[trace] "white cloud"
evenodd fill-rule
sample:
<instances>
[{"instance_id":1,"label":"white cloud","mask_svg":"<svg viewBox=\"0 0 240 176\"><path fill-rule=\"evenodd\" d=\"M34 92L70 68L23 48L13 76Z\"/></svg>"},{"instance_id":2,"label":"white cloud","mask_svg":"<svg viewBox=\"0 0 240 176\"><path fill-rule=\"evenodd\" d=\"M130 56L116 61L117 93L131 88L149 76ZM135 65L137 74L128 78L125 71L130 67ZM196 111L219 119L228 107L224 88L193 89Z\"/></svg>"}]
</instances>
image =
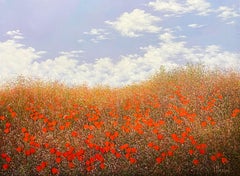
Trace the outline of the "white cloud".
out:
<instances>
[{"instance_id":1,"label":"white cloud","mask_svg":"<svg viewBox=\"0 0 240 176\"><path fill-rule=\"evenodd\" d=\"M20 39L24 39L24 37L23 37L21 32L19 31L21 30L12 30L14 31L9 31L5 34L7 35L11 37L11 38L16 40Z\"/></svg>"},{"instance_id":2,"label":"white cloud","mask_svg":"<svg viewBox=\"0 0 240 176\"><path fill-rule=\"evenodd\" d=\"M210 11L211 13L210 5L211 7L210 3L204 0L158 0L150 2L147 4L155 10L167 13L171 13L173 15L185 14L188 13L195 12L199 15L204 16L209 14Z\"/></svg>"},{"instance_id":3,"label":"white cloud","mask_svg":"<svg viewBox=\"0 0 240 176\"><path fill-rule=\"evenodd\" d=\"M82 50L73 50L68 52L64 51L59 52L59 54L67 57L72 57L70 58L75 57L77 57L85 51Z\"/></svg>"},{"instance_id":4,"label":"white cloud","mask_svg":"<svg viewBox=\"0 0 240 176\"><path fill-rule=\"evenodd\" d=\"M166 32L162 34L161 34L159 38L161 40L165 42L169 42L173 40L175 37L170 33L172 32Z\"/></svg>"},{"instance_id":5,"label":"white cloud","mask_svg":"<svg viewBox=\"0 0 240 176\"><path fill-rule=\"evenodd\" d=\"M188 27L192 28L196 28L194 29L204 27L204 25L199 25L201 24L192 23L194 24L189 24Z\"/></svg>"},{"instance_id":6,"label":"white cloud","mask_svg":"<svg viewBox=\"0 0 240 176\"><path fill-rule=\"evenodd\" d=\"M82 53L79 51L60 52L60 56L52 59L42 60L39 59L43 52L38 52L33 48L24 46L24 45L13 40L8 40L4 42L0 42L0 61L1 65L0 74L0 82L10 79L19 75L37 77L46 80L57 80L71 85L76 84L81 84L85 83L91 86L99 84L104 84L112 86L121 86L144 80L157 71L162 65L169 69L176 67L180 65L184 65L188 62L196 63L201 62L210 67L217 65L223 68L228 67L239 69L240 61L240 53L233 53L222 50L218 45L212 45L205 47L195 46L187 47L185 42L177 42L173 40L178 37L174 37L171 31L159 35L159 44L155 46L150 45L142 48L143 54L139 55L135 54L131 55L122 56L118 62L113 62L112 58L100 58L93 63L87 63L81 64L75 56Z\"/></svg>"},{"instance_id":7,"label":"white cloud","mask_svg":"<svg viewBox=\"0 0 240 176\"><path fill-rule=\"evenodd\" d=\"M219 13L218 17L219 17L224 20L226 20L238 17L240 16L240 14L238 13L232 8L226 6L222 6L218 8L217 11Z\"/></svg>"},{"instance_id":8,"label":"white cloud","mask_svg":"<svg viewBox=\"0 0 240 176\"><path fill-rule=\"evenodd\" d=\"M40 58L43 53L42 51L38 52L33 48L31 47L27 47L22 44L19 43L14 40L8 40L4 42L0 42L0 61L1 65L0 74L0 80L5 80L17 76L15 75L23 74L25 71L30 69L32 63L39 58Z\"/></svg>"},{"instance_id":9,"label":"white cloud","mask_svg":"<svg viewBox=\"0 0 240 176\"><path fill-rule=\"evenodd\" d=\"M82 39L78 39L77 42L79 43L83 43L85 41Z\"/></svg>"},{"instance_id":10,"label":"white cloud","mask_svg":"<svg viewBox=\"0 0 240 176\"><path fill-rule=\"evenodd\" d=\"M84 32L85 35L89 35L94 37L90 39L92 40L91 41L95 43L98 43L100 41L109 39L108 35L109 35L108 31L107 33L106 30L99 28L101 29L92 28L94 29L92 29L88 32Z\"/></svg>"},{"instance_id":11,"label":"white cloud","mask_svg":"<svg viewBox=\"0 0 240 176\"><path fill-rule=\"evenodd\" d=\"M153 24L156 22L160 21L160 18L147 13L143 10L138 9L134 9L133 11L129 13L127 12L123 13L117 20L112 22L111 21L107 21L105 22L113 27L113 28L121 33L121 35L129 37L137 37L141 35L141 33L147 32L150 33L154 33L159 32L161 28Z\"/></svg>"},{"instance_id":12,"label":"white cloud","mask_svg":"<svg viewBox=\"0 0 240 176\"><path fill-rule=\"evenodd\" d=\"M88 32L84 32L84 34L93 35L99 35L105 31L102 29L98 29L94 28L92 29Z\"/></svg>"}]
</instances>

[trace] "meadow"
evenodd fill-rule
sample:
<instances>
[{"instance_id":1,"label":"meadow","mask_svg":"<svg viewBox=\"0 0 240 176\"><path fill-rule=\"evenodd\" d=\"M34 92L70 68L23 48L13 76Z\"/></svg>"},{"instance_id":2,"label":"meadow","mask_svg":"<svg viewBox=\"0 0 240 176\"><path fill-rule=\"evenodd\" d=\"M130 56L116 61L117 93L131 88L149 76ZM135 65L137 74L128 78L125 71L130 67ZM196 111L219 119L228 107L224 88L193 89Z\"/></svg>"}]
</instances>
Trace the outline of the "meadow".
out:
<instances>
[{"instance_id":1,"label":"meadow","mask_svg":"<svg viewBox=\"0 0 240 176\"><path fill-rule=\"evenodd\" d=\"M9 175L22 176L70 175L75 176L80 175L181 175L239 175L240 161L240 74L233 71L209 70L202 66L188 66L169 71L161 70L149 79L140 83L118 88L103 86L90 87L86 86L69 86L56 82L49 82L20 78L1 87L0 95L0 175L5 176Z\"/></svg>"}]
</instances>

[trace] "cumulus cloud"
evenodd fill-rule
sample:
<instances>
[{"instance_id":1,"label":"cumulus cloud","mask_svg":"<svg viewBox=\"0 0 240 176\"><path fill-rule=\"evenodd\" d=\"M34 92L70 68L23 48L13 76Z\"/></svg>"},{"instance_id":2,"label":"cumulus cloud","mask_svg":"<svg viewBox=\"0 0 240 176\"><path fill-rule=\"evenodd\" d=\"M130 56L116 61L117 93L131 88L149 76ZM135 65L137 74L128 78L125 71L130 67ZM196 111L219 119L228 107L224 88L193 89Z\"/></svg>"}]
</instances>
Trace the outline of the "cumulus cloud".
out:
<instances>
[{"instance_id":1,"label":"cumulus cloud","mask_svg":"<svg viewBox=\"0 0 240 176\"><path fill-rule=\"evenodd\" d=\"M7 35L13 39L16 40L20 39L24 39L24 38L21 32L19 31L21 30L12 30L14 31L9 31L5 34Z\"/></svg>"},{"instance_id":2,"label":"cumulus cloud","mask_svg":"<svg viewBox=\"0 0 240 176\"><path fill-rule=\"evenodd\" d=\"M136 54L122 56L118 62L113 62L113 59L109 58L99 58L93 63L79 63L78 59L75 54L81 54L81 51L60 52L60 55L54 58L45 60L40 60L41 56L44 52L39 52L31 47L27 47L20 43L13 40L8 40L4 42L0 42L0 61L1 65L0 76L0 82L19 75L35 77L46 80L57 80L65 83L69 85L80 84L84 83L90 86L101 84L109 85L115 87L122 86L147 79L151 75L155 73L161 66L165 66L168 69L174 68L180 65L184 65L189 62L194 63L200 62L210 67L213 67L217 65L223 68L232 67L238 69L238 65L240 65L240 54L222 50L218 45L210 45L205 47L195 46L187 47L185 41L175 42L175 36L170 32L166 32L159 35L159 44L153 46L151 45L141 48L143 54L140 55Z\"/></svg>"},{"instance_id":3,"label":"cumulus cloud","mask_svg":"<svg viewBox=\"0 0 240 176\"><path fill-rule=\"evenodd\" d=\"M73 51L70 51L66 52L68 51L63 51L59 52L59 54L67 57L77 57L85 51L81 50L71 50Z\"/></svg>"},{"instance_id":4,"label":"cumulus cloud","mask_svg":"<svg viewBox=\"0 0 240 176\"><path fill-rule=\"evenodd\" d=\"M201 24L192 23L194 24L189 24L188 27L192 28L196 28L194 29L204 27L204 25L199 25Z\"/></svg>"},{"instance_id":5,"label":"cumulus cloud","mask_svg":"<svg viewBox=\"0 0 240 176\"><path fill-rule=\"evenodd\" d=\"M92 29L88 32L84 32L85 35L89 35L94 37L90 39L92 40L91 41L95 43L98 43L100 41L109 39L108 35L109 35L108 31L107 33L106 30L100 28L98 29L94 28Z\"/></svg>"},{"instance_id":6,"label":"cumulus cloud","mask_svg":"<svg viewBox=\"0 0 240 176\"><path fill-rule=\"evenodd\" d=\"M0 74L0 80L6 80L6 79L14 77L20 74L22 74L26 71L30 69L31 65L35 60L39 59L44 52L40 51L41 52L36 51L35 49L31 47L27 47L22 44L19 43L14 40L8 40L4 42L0 42L0 61L1 65Z\"/></svg>"},{"instance_id":7,"label":"cumulus cloud","mask_svg":"<svg viewBox=\"0 0 240 176\"><path fill-rule=\"evenodd\" d=\"M198 15L203 16L208 15L210 11L211 13L210 5L211 7L210 3L204 0L183 0L185 1L179 0L158 0L150 2L147 4L155 10L167 13L171 13L173 15L185 14L187 13L196 12Z\"/></svg>"},{"instance_id":8,"label":"cumulus cloud","mask_svg":"<svg viewBox=\"0 0 240 176\"><path fill-rule=\"evenodd\" d=\"M147 13L143 10L138 9L134 9L133 11L129 13L127 12L123 13L117 20L112 22L110 21L106 21L106 23L110 25L116 30L121 33L121 35L129 37L137 37L141 35L141 33L146 33L144 32L153 33L159 32L161 28L153 24L160 21L160 18Z\"/></svg>"},{"instance_id":9,"label":"cumulus cloud","mask_svg":"<svg viewBox=\"0 0 240 176\"><path fill-rule=\"evenodd\" d=\"M240 14L238 13L232 8L226 6L222 6L218 8L217 11L219 13L218 16L220 18L223 20L226 20L235 18L240 16Z\"/></svg>"}]
</instances>

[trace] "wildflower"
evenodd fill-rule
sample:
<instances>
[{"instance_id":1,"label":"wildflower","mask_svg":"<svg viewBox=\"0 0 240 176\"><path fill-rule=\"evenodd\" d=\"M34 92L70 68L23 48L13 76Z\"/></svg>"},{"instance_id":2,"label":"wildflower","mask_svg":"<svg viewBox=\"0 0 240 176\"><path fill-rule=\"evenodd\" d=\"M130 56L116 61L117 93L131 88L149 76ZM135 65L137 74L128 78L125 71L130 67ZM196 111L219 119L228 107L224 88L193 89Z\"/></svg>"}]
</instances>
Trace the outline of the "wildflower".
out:
<instances>
[{"instance_id":1,"label":"wildflower","mask_svg":"<svg viewBox=\"0 0 240 176\"><path fill-rule=\"evenodd\" d=\"M186 127L186 131L187 133L191 131L191 128L190 127Z\"/></svg>"},{"instance_id":2,"label":"wildflower","mask_svg":"<svg viewBox=\"0 0 240 176\"><path fill-rule=\"evenodd\" d=\"M39 172L43 171L42 170L42 168L39 164L37 167L36 165L36 170Z\"/></svg>"},{"instance_id":3,"label":"wildflower","mask_svg":"<svg viewBox=\"0 0 240 176\"><path fill-rule=\"evenodd\" d=\"M47 166L47 162L43 162L45 161L41 162L41 164L40 164L42 168L45 168Z\"/></svg>"},{"instance_id":4,"label":"wildflower","mask_svg":"<svg viewBox=\"0 0 240 176\"><path fill-rule=\"evenodd\" d=\"M151 148L155 149L157 151L161 148L157 145L156 145Z\"/></svg>"},{"instance_id":5,"label":"wildflower","mask_svg":"<svg viewBox=\"0 0 240 176\"><path fill-rule=\"evenodd\" d=\"M124 145L120 146L120 150L123 150L129 147L129 145L127 144L122 144Z\"/></svg>"},{"instance_id":6,"label":"wildflower","mask_svg":"<svg viewBox=\"0 0 240 176\"><path fill-rule=\"evenodd\" d=\"M224 165L225 164L229 162L227 158L223 157L222 156L221 161Z\"/></svg>"},{"instance_id":7,"label":"wildflower","mask_svg":"<svg viewBox=\"0 0 240 176\"><path fill-rule=\"evenodd\" d=\"M90 134L88 135L88 139L90 139L94 138L94 135Z\"/></svg>"},{"instance_id":8,"label":"wildflower","mask_svg":"<svg viewBox=\"0 0 240 176\"><path fill-rule=\"evenodd\" d=\"M22 150L22 148L21 147L17 147L16 150L19 154Z\"/></svg>"},{"instance_id":9,"label":"wildflower","mask_svg":"<svg viewBox=\"0 0 240 176\"><path fill-rule=\"evenodd\" d=\"M98 129L102 128L100 127L105 123L102 121L100 122L94 122L95 127Z\"/></svg>"},{"instance_id":10,"label":"wildflower","mask_svg":"<svg viewBox=\"0 0 240 176\"><path fill-rule=\"evenodd\" d=\"M131 164L132 164L136 163L136 159L134 158L130 158L129 160Z\"/></svg>"},{"instance_id":11,"label":"wildflower","mask_svg":"<svg viewBox=\"0 0 240 176\"><path fill-rule=\"evenodd\" d=\"M53 154L57 151L56 150L55 148L51 148L50 151L51 154Z\"/></svg>"},{"instance_id":12,"label":"wildflower","mask_svg":"<svg viewBox=\"0 0 240 176\"><path fill-rule=\"evenodd\" d=\"M201 121L201 126L204 127L208 126L207 125L207 122L203 121L202 123Z\"/></svg>"},{"instance_id":13,"label":"wildflower","mask_svg":"<svg viewBox=\"0 0 240 176\"><path fill-rule=\"evenodd\" d=\"M131 148L131 152L134 153L138 152L137 151L137 149L135 148Z\"/></svg>"},{"instance_id":14,"label":"wildflower","mask_svg":"<svg viewBox=\"0 0 240 176\"><path fill-rule=\"evenodd\" d=\"M217 159L218 158L214 155L213 155L209 158L213 161L216 161Z\"/></svg>"},{"instance_id":15,"label":"wildflower","mask_svg":"<svg viewBox=\"0 0 240 176\"><path fill-rule=\"evenodd\" d=\"M43 127L45 128L42 128L42 132L46 133L48 131L47 128Z\"/></svg>"},{"instance_id":16,"label":"wildflower","mask_svg":"<svg viewBox=\"0 0 240 176\"><path fill-rule=\"evenodd\" d=\"M4 121L5 120L5 116L0 116L0 120Z\"/></svg>"},{"instance_id":17,"label":"wildflower","mask_svg":"<svg viewBox=\"0 0 240 176\"><path fill-rule=\"evenodd\" d=\"M89 166L86 168L89 173L92 169L93 171L93 167L91 166Z\"/></svg>"},{"instance_id":18,"label":"wildflower","mask_svg":"<svg viewBox=\"0 0 240 176\"><path fill-rule=\"evenodd\" d=\"M159 120L158 123L160 125L164 125L165 123L165 121L163 120Z\"/></svg>"},{"instance_id":19,"label":"wildflower","mask_svg":"<svg viewBox=\"0 0 240 176\"><path fill-rule=\"evenodd\" d=\"M218 154L217 152L215 156L218 158L222 157L224 155L222 153L218 152Z\"/></svg>"},{"instance_id":20,"label":"wildflower","mask_svg":"<svg viewBox=\"0 0 240 176\"><path fill-rule=\"evenodd\" d=\"M62 159L59 157L58 157L55 159L56 163L59 163L57 164L61 163Z\"/></svg>"},{"instance_id":21,"label":"wildflower","mask_svg":"<svg viewBox=\"0 0 240 176\"><path fill-rule=\"evenodd\" d=\"M6 159L5 159L7 163L11 162L11 158L10 157L6 157Z\"/></svg>"},{"instance_id":22,"label":"wildflower","mask_svg":"<svg viewBox=\"0 0 240 176\"><path fill-rule=\"evenodd\" d=\"M214 125L213 126L217 123L214 121L209 122L212 124L210 125Z\"/></svg>"},{"instance_id":23,"label":"wildflower","mask_svg":"<svg viewBox=\"0 0 240 176\"><path fill-rule=\"evenodd\" d=\"M168 110L165 114L166 117L172 115L173 113L173 112L169 110L169 112Z\"/></svg>"},{"instance_id":24,"label":"wildflower","mask_svg":"<svg viewBox=\"0 0 240 176\"><path fill-rule=\"evenodd\" d=\"M44 146L45 148L49 148L49 144L47 143L45 143Z\"/></svg>"},{"instance_id":25,"label":"wildflower","mask_svg":"<svg viewBox=\"0 0 240 176\"><path fill-rule=\"evenodd\" d=\"M1 156L3 158L5 158L9 156L5 153L2 153Z\"/></svg>"},{"instance_id":26,"label":"wildflower","mask_svg":"<svg viewBox=\"0 0 240 176\"><path fill-rule=\"evenodd\" d=\"M157 134L159 132L158 129L154 129L151 131L155 134Z\"/></svg>"},{"instance_id":27,"label":"wildflower","mask_svg":"<svg viewBox=\"0 0 240 176\"><path fill-rule=\"evenodd\" d=\"M171 150L175 151L174 150L178 149L178 146L174 145L171 146Z\"/></svg>"},{"instance_id":28,"label":"wildflower","mask_svg":"<svg viewBox=\"0 0 240 176\"><path fill-rule=\"evenodd\" d=\"M30 156L31 154L30 150L26 150L25 153L26 156Z\"/></svg>"},{"instance_id":29,"label":"wildflower","mask_svg":"<svg viewBox=\"0 0 240 176\"><path fill-rule=\"evenodd\" d=\"M198 165L199 164L199 160L195 159L194 158L193 163L194 165Z\"/></svg>"},{"instance_id":30,"label":"wildflower","mask_svg":"<svg viewBox=\"0 0 240 176\"><path fill-rule=\"evenodd\" d=\"M72 131L71 135L73 136L71 137L77 137L78 133L76 131Z\"/></svg>"},{"instance_id":31,"label":"wildflower","mask_svg":"<svg viewBox=\"0 0 240 176\"><path fill-rule=\"evenodd\" d=\"M106 168L105 167L105 166L104 162L101 162L100 167L102 169Z\"/></svg>"},{"instance_id":32,"label":"wildflower","mask_svg":"<svg viewBox=\"0 0 240 176\"><path fill-rule=\"evenodd\" d=\"M189 150L189 154L192 155L193 155L194 151L195 150L190 149L192 150Z\"/></svg>"},{"instance_id":33,"label":"wildflower","mask_svg":"<svg viewBox=\"0 0 240 176\"><path fill-rule=\"evenodd\" d=\"M14 118L15 118L17 114L15 113L17 112L11 112L11 117Z\"/></svg>"},{"instance_id":34,"label":"wildflower","mask_svg":"<svg viewBox=\"0 0 240 176\"><path fill-rule=\"evenodd\" d=\"M187 135L187 132L184 132L181 134L184 139Z\"/></svg>"},{"instance_id":35,"label":"wildflower","mask_svg":"<svg viewBox=\"0 0 240 176\"><path fill-rule=\"evenodd\" d=\"M9 127L8 129L7 127L4 131L4 133L8 134L10 131Z\"/></svg>"},{"instance_id":36,"label":"wildflower","mask_svg":"<svg viewBox=\"0 0 240 176\"><path fill-rule=\"evenodd\" d=\"M69 169L70 168L74 168L75 166L73 162L71 160L68 164Z\"/></svg>"},{"instance_id":37,"label":"wildflower","mask_svg":"<svg viewBox=\"0 0 240 176\"><path fill-rule=\"evenodd\" d=\"M5 125L6 128L9 128L11 125L8 121Z\"/></svg>"},{"instance_id":38,"label":"wildflower","mask_svg":"<svg viewBox=\"0 0 240 176\"><path fill-rule=\"evenodd\" d=\"M9 168L9 165L7 164L3 164L2 167L5 171L6 170Z\"/></svg>"},{"instance_id":39,"label":"wildflower","mask_svg":"<svg viewBox=\"0 0 240 176\"><path fill-rule=\"evenodd\" d=\"M163 160L162 158L158 157L157 156L156 161L159 165Z\"/></svg>"},{"instance_id":40,"label":"wildflower","mask_svg":"<svg viewBox=\"0 0 240 176\"><path fill-rule=\"evenodd\" d=\"M158 134L158 136L157 136L159 140L162 140L164 136L162 134Z\"/></svg>"},{"instance_id":41,"label":"wildflower","mask_svg":"<svg viewBox=\"0 0 240 176\"><path fill-rule=\"evenodd\" d=\"M173 151L169 150L171 151L168 151L168 156L173 156Z\"/></svg>"},{"instance_id":42,"label":"wildflower","mask_svg":"<svg viewBox=\"0 0 240 176\"><path fill-rule=\"evenodd\" d=\"M66 128L70 126L72 124L70 122L66 122L65 124Z\"/></svg>"},{"instance_id":43,"label":"wildflower","mask_svg":"<svg viewBox=\"0 0 240 176\"><path fill-rule=\"evenodd\" d=\"M199 153L203 155L203 153L204 155L206 151L203 149L199 149Z\"/></svg>"},{"instance_id":44,"label":"wildflower","mask_svg":"<svg viewBox=\"0 0 240 176\"><path fill-rule=\"evenodd\" d=\"M186 141L185 140L184 138L180 138L178 141L182 144Z\"/></svg>"},{"instance_id":45,"label":"wildflower","mask_svg":"<svg viewBox=\"0 0 240 176\"><path fill-rule=\"evenodd\" d=\"M105 134L108 138L109 136L110 138L111 134L110 132L106 132Z\"/></svg>"},{"instance_id":46,"label":"wildflower","mask_svg":"<svg viewBox=\"0 0 240 176\"><path fill-rule=\"evenodd\" d=\"M149 142L148 145L148 147L153 147L154 145L154 143L153 142Z\"/></svg>"},{"instance_id":47,"label":"wildflower","mask_svg":"<svg viewBox=\"0 0 240 176\"><path fill-rule=\"evenodd\" d=\"M30 148L29 150L31 154L33 154L37 151L33 148Z\"/></svg>"},{"instance_id":48,"label":"wildflower","mask_svg":"<svg viewBox=\"0 0 240 176\"><path fill-rule=\"evenodd\" d=\"M238 114L239 112L240 114L240 109L234 109L231 115L234 119Z\"/></svg>"},{"instance_id":49,"label":"wildflower","mask_svg":"<svg viewBox=\"0 0 240 176\"><path fill-rule=\"evenodd\" d=\"M115 155L118 159L119 158L121 157L121 153L116 152Z\"/></svg>"},{"instance_id":50,"label":"wildflower","mask_svg":"<svg viewBox=\"0 0 240 176\"><path fill-rule=\"evenodd\" d=\"M51 170L52 174L58 174L59 172L60 171L56 168L54 166Z\"/></svg>"}]
</instances>

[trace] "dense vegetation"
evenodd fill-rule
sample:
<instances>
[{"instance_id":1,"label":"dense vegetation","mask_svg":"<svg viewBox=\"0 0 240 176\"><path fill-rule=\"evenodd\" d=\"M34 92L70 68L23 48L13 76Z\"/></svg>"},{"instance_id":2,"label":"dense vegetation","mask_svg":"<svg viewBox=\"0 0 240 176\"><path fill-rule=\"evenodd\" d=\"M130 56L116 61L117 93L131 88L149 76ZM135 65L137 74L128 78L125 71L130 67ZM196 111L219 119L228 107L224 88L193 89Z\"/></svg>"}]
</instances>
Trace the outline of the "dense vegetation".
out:
<instances>
[{"instance_id":1,"label":"dense vegetation","mask_svg":"<svg viewBox=\"0 0 240 176\"><path fill-rule=\"evenodd\" d=\"M188 66L169 71L160 70L157 74L146 81L120 88L112 88L101 86L92 88L85 86L71 87L58 83L49 83L33 80L19 79L15 82L4 85L0 90L0 175L116 175L235 175L239 174L240 161L240 75L236 72L211 71L200 66Z\"/></svg>"}]
</instances>

